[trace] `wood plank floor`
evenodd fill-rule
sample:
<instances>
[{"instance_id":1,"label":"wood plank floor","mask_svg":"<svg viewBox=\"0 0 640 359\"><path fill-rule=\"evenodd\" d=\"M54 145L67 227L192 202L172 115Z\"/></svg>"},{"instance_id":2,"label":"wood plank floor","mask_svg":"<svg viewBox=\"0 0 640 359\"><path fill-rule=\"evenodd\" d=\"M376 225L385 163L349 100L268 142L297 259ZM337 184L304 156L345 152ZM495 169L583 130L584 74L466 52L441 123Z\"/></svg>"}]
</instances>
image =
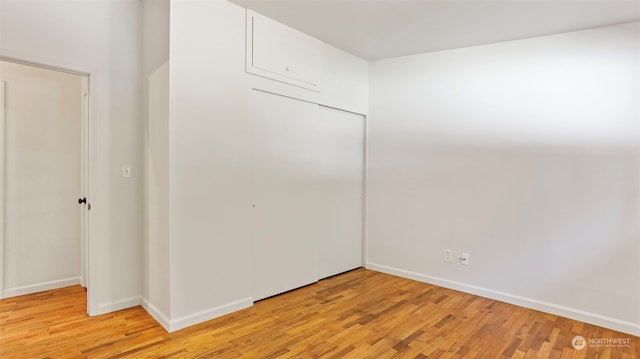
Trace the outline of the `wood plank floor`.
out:
<instances>
[{"instance_id":1,"label":"wood plank floor","mask_svg":"<svg viewBox=\"0 0 640 359\"><path fill-rule=\"evenodd\" d=\"M279 296L260 301L250 308L189 328L168 334L142 309L138 307L96 317L86 317L86 292L80 287L71 287L8 299L0 301L0 358L230 358L560 358L640 358L640 338L572 320L418 282L363 269L358 269ZM624 347L589 347L574 351L570 340L577 335L587 338L629 338L629 345Z\"/></svg>"}]
</instances>

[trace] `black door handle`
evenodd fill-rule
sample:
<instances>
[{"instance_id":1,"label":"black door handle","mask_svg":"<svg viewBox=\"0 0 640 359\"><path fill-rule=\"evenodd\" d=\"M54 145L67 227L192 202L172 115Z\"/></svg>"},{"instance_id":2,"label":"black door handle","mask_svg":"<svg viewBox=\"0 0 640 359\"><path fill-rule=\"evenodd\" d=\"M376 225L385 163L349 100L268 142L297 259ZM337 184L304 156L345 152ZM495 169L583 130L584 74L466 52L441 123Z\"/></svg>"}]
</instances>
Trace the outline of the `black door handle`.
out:
<instances>
[{"instance_id":1,"label":"black door handle","mask_svg":"<svg viewBox=\"0 0 640 359\"><path fill-rule=\"evenodd\" d=\"M87 202L86 198L80 198L79 200L78 198L78 203L80 204L84 204L82 203L86 204Z\"/></svg>"}]
</instances>

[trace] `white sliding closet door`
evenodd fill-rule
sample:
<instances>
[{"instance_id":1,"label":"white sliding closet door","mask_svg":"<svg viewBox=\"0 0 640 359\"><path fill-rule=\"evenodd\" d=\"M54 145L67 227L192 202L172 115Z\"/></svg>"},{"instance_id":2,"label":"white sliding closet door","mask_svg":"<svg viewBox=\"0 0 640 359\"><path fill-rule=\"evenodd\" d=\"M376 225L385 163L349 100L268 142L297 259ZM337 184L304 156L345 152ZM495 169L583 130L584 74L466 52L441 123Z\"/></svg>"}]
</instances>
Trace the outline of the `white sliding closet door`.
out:
<instances>
[{"instance_id":1,"label":"white sliding closet door","mask_svg":"<svg viewBox=\"0 0 640 359\"><path fill-rule=\"evenodd\" d=\"M318 105L259 91L254 89L251 95L252 123L255 134L255 181L253 186L255 203L254 237L253 250L254 274L253 295L255 301L318 281L318 159L322 149L318 140Z\"/></svg>"},{"instance_id":2,"label":"white sliding closet door","mask_svg":"<svg viewBox=\"0 0 640 359\"><path fill-rule=\"evenodd\" d=\"M319 197L319 273L321 279L362 266L363 243L362 238L363 178L364 116L331 108L320 106L320 128L318 132L320 138L322 151L319 163L320 174Z\"/></svg>"}]
</instances>

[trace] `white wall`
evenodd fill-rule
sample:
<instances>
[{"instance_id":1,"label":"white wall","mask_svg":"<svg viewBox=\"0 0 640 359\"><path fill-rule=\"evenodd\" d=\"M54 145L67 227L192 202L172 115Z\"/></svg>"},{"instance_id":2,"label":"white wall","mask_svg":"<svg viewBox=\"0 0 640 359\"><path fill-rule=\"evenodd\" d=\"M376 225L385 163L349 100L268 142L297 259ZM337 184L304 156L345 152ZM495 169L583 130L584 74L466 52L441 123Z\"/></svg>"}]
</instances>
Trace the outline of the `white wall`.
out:
<instances>
[{"instance_id":1,"label":"white wall","mask_svg":"<svg viewBox=\"0 0 640 359\"><path fill-rule=\"evenodd\" d=\"M170 114L169 127L170 187L170 252L171 330L224 314L230 311L251 305L251 225L250 160L251 148L246 103L248 88L244 71L245 33L245 9L223 1L200 2L196 1L171 2L170 17Z\"/></svg>"},{"instance_id":2,"label":"white wall","mask_svg":"<svg viewBox=\"0 0 640 359\"><path fill-rule=\"evenodd\" d=\"M80 166L82 107L82 76L8 62L0 60L0 80L5 80L5 135L0 140L0 146L4 146L5 155L4 218L5 224L3 229L5 254L0 260L0 266L4 266L4 297L14 296L73 285L80 284L80 212L82 207L76 202L81 193Z\"/></svg>"},{"instance_id":3,"label":"white wall","mask_svg":"<svg viewBox=\"0 0 640 359\"><path fill-rule=\"evenodd\" d=\"M146 211L144 285L143 296L143 305L148 312L166 328L168 325L170 312L169 271L169 131L169 0L159 1L142 1L142 67L145 128L146 150Z\"/></svg>"},{"instance_id":4,"label":"white wall","mask_svg":"<svg viewBox=\"0 0 640 359\"><path fill-rule=\"evenodd\" d=\"M638 23L580 32L374 62L371 69L369 180L369 266L594 322L639 334L640 310L638 215ZM170 85L170 170L170 224L171 252L158 246L159 262L146 266L170 267L170 303L159 270L147 292L164 315L168 311L175 328L247 305L251 295L250 260L248 140L244 101L252 76L244 74L244 10L224 2L174 2L171 6L171 42L169 75L160 56L143 65L144 81L155 83L159 100ZM95 314L136 304L142 291L143 199L140 61L140 4L135 1L76 2L2 2L0 16L0 55L92 73L93 168L91 230L96 245L91 249L90 311ZM441 262L443 248L472 253L470 267ZM354 106L318 96L319 102L360 112L364 100ZM133 178L120 178L120 167L124 163L133 165ZM150 106L162 116L163 106Z\"/></svg>"},{"instance_id":5,"label":"white wall","mask_svg":"<svg viewBox=\"0 0 640 359\"><path fill-rule=\"evenodd\" d=\"M379 61L370 64L369 180L368 185L368 263L369 267L610 327L638 335L640 331L640 191L639 187L640 151L640 22L563 34ZM452 249L456 259L463 251L471 254L470 266L442 261L443 249Z\"/></svg>"},{"instance_id":6,"label":"white wall","mask_svg":"<svg viewBox=\"0 0 640 359\"><path fill-rule=\"evenodd\" d=\"M319 103L328 106L364 115L368 114L369 108L369 81L368 62L364 60L327 44L322 43L321 48L323 72L322 91L319 96Z\"/></svg>"},{"instance_id":7,"label":"white wall","mask_svg":"<svg viewBox=\"0 0 640 359\"><path fill-rule=\"evenodd\" d=\"M170 3L169 40L168 157L168 183L155 182L161 187L168 186L169 200L160 206L168 206L169 278L164 278L169 284L169 303L154 305L153 287L162 288L158 281L149 284L149 302L158 309L154 316L170 331L200 322L252 305L253 271L252 244L254 220L253 206L255 136L261 136L253 130L249 108L249 96L253 87L287 96L363 112L367 110L367 94L366 90L367 62L321 44L326 67L344 70L326 73L327 83L333 92L328 96L245 73L245 9L225 1L174 1ZM159 164L163 145L149 139L149 182L153 181L152 165ZM157 255L149 252L147 267L151 274L146 280L154 281L153 271L166 266L150 257ZM149 222L161 223L160 214L149 208ZM154 117L150 116L149 136L156 135L164 136L163 132L154 132ZM143 69L152 81L159 72L152 73L153 65ZM149 227L149 245L154 241L153 229ZM163 271L157 271L155 278L160 282ZM353 74L345 76L346 69L354 69ZM161 189L155 198L162 198ZM168 306L169 314L163 314ZM149 206L153 200L150 193Z\"/></svg>"},{"instance_id":8,"label":"white wall","mask_svg":"<svg viewBox=\"0 0 640 359\"><path fill-rule=\"evenodd\" d=\"M89 298L89 313L96 314L138 304L142 288L143 188L142 176L143 170L143 141L140 117L140 66L139 57L140 41L139 34L140 6L137 1L63 1L59 2L39 1L20 2L2 1L0 15L0 55L91 73L91 114L93 158L89 200L92 206L89 222L93 245L90 249ZM133 174L131 178L121 178L122 164L132 164Z\"/></svg>"}]
</instances>

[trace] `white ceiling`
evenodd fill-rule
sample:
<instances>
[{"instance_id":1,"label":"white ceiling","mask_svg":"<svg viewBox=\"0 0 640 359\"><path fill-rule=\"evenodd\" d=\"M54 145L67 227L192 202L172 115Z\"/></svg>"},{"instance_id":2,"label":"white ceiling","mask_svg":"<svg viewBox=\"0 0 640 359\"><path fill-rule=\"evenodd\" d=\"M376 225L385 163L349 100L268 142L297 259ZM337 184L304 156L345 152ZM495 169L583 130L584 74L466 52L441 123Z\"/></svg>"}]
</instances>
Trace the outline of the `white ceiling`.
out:
<instances>
[{"instance_id":1,"label":"white ceiling","mask_svg":"<svg viewBox=\"0 0 640 359\"><path fill-rule=\"evenodd\" d=\"M640 20L640 0L567 0L563 1L551 0L528 1L524 0L499 1L477 0L473 1L443 0L267 0L230 0L235 3L253 10L308 34L336 47L368 60L372 60L534 37Z\"/></svg>"}]
</instances>

